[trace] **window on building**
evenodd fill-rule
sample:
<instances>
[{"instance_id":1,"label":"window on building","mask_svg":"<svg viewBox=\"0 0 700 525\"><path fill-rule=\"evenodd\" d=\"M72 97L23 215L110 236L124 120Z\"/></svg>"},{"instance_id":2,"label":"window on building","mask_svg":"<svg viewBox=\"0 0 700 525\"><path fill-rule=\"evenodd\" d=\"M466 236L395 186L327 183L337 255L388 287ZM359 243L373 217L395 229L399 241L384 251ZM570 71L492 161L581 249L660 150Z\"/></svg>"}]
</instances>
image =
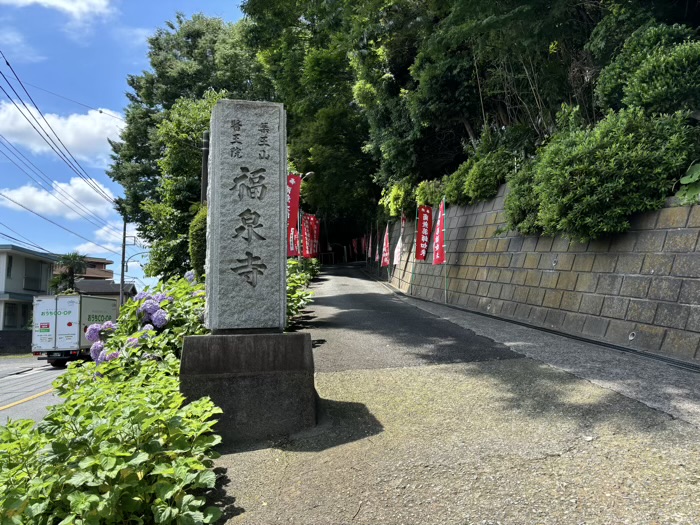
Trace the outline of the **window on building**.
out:
<instances>
[{"instance_id":1,"label":"window on building","mask_svg":"<svg viewBox=\"0 0 700 525\"><path fill-rule=\"evenodd\" d=\"M13 329L17 328L17 314L18 316L17 307L18 305L14 303L5 303L4 312L4 329Z\"/></svg>"},{"instance_id":2,"label":"window on building","mask_svg":"<svg viewBox=\"0 0 700 525\"><path fill-rule=\"evenodd\" d=\"M27 304L22 304L21 307L20 324L20 328L31 329L31 324L32 320L31 315L32 314L31 305Z\"/></svg>"},{"instance_id":3,"label":"window on building","mask_svg":"<svg viewBox=\"0 0 700 525\"><path fill-rule=\"evenodd\" d=\"M25 272L24 289L34 291L44 291L42 285L42 265L41 261L26 258L25 261Z\"/></svg>"},{"instance_id":4,"label":"window on building","mask_svg":"<svg viewBox=\"0 0 700 525\"><path fill-rule=\"evenodd\" d=\"M7 257L7 262L6 277L11 279L13 261L13 257L9 254Z\"/></svg>"}]
</instances>

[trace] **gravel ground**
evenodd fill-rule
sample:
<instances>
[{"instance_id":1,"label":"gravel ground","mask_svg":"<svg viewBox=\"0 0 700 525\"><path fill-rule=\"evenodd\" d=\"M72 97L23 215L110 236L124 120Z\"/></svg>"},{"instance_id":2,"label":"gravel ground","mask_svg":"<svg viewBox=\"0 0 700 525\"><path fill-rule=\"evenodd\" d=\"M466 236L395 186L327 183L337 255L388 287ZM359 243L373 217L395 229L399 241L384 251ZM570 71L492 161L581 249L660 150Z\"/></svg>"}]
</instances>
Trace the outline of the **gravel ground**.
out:
<instances>
[{"instance_id":1,"label":"gravel ground","mask_svg":"<svg viewBox=\"0 0 700 525\"><path fill-rule=\"evenodd\" d=\"M505 326L493 339L444 319L399 300L378 284L362 279L353 271L340 270L320 285L309 330L316 341L317 388L323 402L320 425L289 438L233 450L216 461L226 483L220 494L228 523L235 524L507 524L511 525L623 524L700 524L700 434L696 425L578 374L508 350L511 334ZM664 383L673 379L667 365L652 363L663 370ZM685 405L694 405L686 389L678 389ZM680 379L692 385L692 379L681 374Z\"/></svg>"}]
</instances>

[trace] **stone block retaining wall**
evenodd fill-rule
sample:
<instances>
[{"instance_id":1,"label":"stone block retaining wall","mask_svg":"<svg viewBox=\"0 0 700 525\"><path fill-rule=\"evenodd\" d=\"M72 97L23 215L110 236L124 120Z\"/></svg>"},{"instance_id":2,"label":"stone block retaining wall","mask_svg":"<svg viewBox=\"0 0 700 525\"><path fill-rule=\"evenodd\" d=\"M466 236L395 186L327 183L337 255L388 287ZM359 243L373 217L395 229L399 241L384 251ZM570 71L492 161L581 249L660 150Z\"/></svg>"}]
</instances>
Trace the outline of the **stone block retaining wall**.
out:
<instances>
[{"instance_id":1,"label":"stone block retaining wall","mask_svg":"<svg viewBox=\"0 0 700 525\"><path fill-rule=\"evenodd\" d=\"M582 244L560 237L523 236L506 230L504 207L506 187L502 186L496 199L470 206L447 208L446 233L447 265L432 266L432 245L426 262L415 263L415 222L411 219L407 222L403 238L404 251L400 263L392 269L391 284L410 295L438 302L447 302L467 309L579 336L689 361L700 361L700 206L669 207L635 217L630 232ZM398 239L399 225L394 223L391 236L392 252ZM445 271L447 275L447 294L445 294Z\"/></svg>"}]
</instances>

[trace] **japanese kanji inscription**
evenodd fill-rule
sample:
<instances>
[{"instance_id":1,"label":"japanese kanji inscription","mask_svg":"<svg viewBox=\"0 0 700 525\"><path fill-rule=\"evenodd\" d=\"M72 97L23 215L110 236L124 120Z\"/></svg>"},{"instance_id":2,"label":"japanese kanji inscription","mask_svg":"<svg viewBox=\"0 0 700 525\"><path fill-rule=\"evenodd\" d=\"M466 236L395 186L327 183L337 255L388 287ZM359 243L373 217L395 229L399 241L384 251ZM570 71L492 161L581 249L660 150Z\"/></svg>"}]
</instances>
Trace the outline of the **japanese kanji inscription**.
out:
<instances>
[{"instance_id":1,"label":"japanese kanji inscription","mask_svg":"<svg viewBox=\"0 0 700 525\"><path fill-rule=\"evenodd\" d=\"M264 328L283 329L285 321L286 301L285 273L286 269L286 187L286 134L285 113L282 104L258 102L223 100L217 104L212 114L208 198L207 275L207 326L214 330L228 330Z\"/></svg>"}]
</instances>

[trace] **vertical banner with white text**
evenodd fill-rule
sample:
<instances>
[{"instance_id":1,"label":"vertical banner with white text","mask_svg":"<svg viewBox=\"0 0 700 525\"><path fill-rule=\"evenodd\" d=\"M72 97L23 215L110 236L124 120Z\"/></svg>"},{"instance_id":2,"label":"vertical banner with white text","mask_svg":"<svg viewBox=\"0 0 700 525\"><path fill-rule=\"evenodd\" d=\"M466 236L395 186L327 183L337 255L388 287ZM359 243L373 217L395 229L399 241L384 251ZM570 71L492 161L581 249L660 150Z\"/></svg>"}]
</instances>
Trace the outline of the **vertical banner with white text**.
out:
<instances>
[{"instance_id":1,"label":"vertical banner with white text","mask_svg":"<svg viewBox=\"0 0 700 525\"><path fill-rule=\"evenodd\" d=\"M301 175L289 174L287 178L286 196L288 217L287 218L287 257L299 256L298 244L299 234L299 226L298 222L299 218L299 207L301 180Z\"/></svg>"},{"instance_id":2,"label":"vertical banner with white text","mask_svg":"<svg viewBox=\"0 0 700 525\"><path fill-rule=\"evenodd\" d=\"M438 217L436 221L433 244L433 265L440 265L445 263L445 237L444 232L445 216L445 202L443 198L440 204Z\"/></svg>"},{"instance_id":3,"label":"vertical banner with white text","mask_svg":"<svg viewBox=\"0 0 700 525\"><path fill-rule=\"evenodd\" d=\"M381 263L381 267L388 267L390 264L390 250L389 231L389 227L387 223L384 239L383 246Z\"/></svg>"},{"instance_id":4,"label":"vertical banner with white text","mask_svg":"<svg viewBox=\"0 0 700 525\"><path fill-rule=\"evenodd\" d=\"M420 206L418 210L416 251L415 258L420 261L425 261L427 256L429 245L432 226L432 208L428 206Z\"/></svg>"}]
</instances>

